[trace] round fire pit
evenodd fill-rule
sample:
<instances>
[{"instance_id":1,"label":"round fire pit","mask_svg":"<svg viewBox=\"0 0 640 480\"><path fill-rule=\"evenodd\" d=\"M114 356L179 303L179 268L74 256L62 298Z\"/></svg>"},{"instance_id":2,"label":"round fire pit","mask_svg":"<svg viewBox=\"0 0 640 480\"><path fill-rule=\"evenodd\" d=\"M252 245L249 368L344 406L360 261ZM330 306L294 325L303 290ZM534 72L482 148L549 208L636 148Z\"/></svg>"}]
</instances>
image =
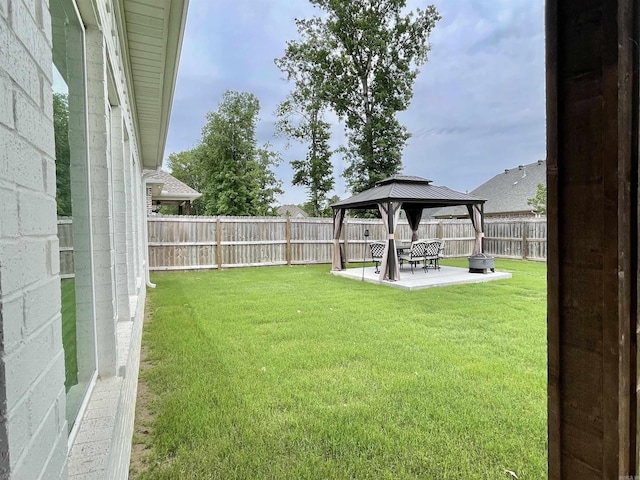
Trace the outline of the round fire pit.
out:
<instances>
[{"instance_id":1,"label":"round fire pit","mask_svg":"<svg viewBox=\"0 0 640 480\"><path fill-rule=\"evenodd\" d=\"M486 274L489 269L491 272L495 272L494 263L494 257L491 257L483 253L473 255L468 257L469 265L469 273L481 273Z\"/></svg>"}]
</instances>

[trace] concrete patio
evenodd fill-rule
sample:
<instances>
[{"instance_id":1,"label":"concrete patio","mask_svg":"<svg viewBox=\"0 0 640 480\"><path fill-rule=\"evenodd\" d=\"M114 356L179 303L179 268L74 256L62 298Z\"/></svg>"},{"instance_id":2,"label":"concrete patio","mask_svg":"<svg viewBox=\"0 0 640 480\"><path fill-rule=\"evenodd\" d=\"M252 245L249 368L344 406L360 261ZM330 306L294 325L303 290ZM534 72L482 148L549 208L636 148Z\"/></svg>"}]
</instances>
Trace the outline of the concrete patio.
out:
<instances>
[{"instance_id":1,"label":"concrete patio","mask_svg":"<svg viewBox=\"0 0 640 480\"><path fill-rule=\"evenodd\" d=\"M426 273L421 267L415 269L412 275L410 268L406 266L400 271L400 280L394 281L379 281L379 274L375 274L375 267L364 267L364 281L372 283L377 283L396 288L411 290L415 290L434 287L440 287L459 284L488 282L491 281L508 279L512 277L511 273L503 272L489 272L485 274L479 273L469 273L467 268L463 268L447 266L442 266L440 270L428 269ZM363 281L363 268L355 267L340 271L331 271L332 274L359 281Z\"/></svg>"}]
</instances>

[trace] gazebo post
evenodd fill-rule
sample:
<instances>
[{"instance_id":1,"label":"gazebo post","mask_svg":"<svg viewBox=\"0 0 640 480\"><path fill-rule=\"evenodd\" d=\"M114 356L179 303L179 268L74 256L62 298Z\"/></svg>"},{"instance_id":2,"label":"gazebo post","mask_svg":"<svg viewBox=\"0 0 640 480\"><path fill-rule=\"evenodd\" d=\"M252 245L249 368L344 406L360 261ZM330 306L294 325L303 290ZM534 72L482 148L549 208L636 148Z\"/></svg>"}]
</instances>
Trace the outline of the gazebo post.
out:
<instances>
[{"instance_id":1,"label":"gazebo post","mask_svg":"<svg viewBox=\"0 0 640 480\"><path fill-rule=\"evenodd\" d=\"M394 235L395 231L395 226L398 220L401 206L401 203L391 201L386 203L382 202L378 204L379 210L382 216L387 234L387 238L385 242L385 252L383 256L380 272L380 280L385 280L394 281L399 279L399 272L397 254Z\"/></svg>"},{"instance_id":2,"label":"gazebo post","mask_svg":"<svg viewBox=\"0 0 640 480\"><path fill-rule=\"evenodd\" d=\"M341 208L333 208L333 225L334 229L333 244L332 269L335 271L344 269L343 261L341 252L340 247L340 238L345 211L345 209Z\"/></svg>"},{"instance_id":3,"label":"gazebo post","mask_svg":"<svg viewBox=\"0 0 640 480\"><path fill-rule=\"evenodd\" d=\"M475 233L475 239L473 251L473 256L484 252L484 222L483 203L479 203L477 204L468 204L467 207L469 214Z\"/></svg>"},{"instance_id":4,"label":"gazebo post","mask_svg":"<svg viewBox=\"0 0 640 480\"><path fill-rule=\"evenodd\" d=\"M484 213L484 203L480 204L481 224L482 233L481 242L481 253L484 253L485 249L484 248L484 234L485 230Z\"/></svg>"},{"instance_id":5,"label":"gazebo post","mask_svg":"<svg viewBox=\"0 0 640 480\"><path fill-rule=\"evenodd\" d=\"M388 277L391 282L397 280L395 277L396 255L394 254L396 250L395 244L394 229L394 215L393 202L388 202L388 246L389 250L388 257L389 260L388 265Z\"/></svg>"}]
</instances>

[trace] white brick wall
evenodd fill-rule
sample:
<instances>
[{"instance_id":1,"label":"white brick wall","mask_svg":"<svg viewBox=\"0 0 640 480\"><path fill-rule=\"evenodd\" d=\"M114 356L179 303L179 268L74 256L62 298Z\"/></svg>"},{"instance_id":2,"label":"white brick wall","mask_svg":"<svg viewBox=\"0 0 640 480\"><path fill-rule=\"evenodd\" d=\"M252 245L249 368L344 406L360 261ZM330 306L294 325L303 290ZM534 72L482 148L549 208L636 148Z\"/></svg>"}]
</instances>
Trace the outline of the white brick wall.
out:
<instances>
[{"instance_id":1,"label":"white brick wall","mask_svg":"<svg viewBox=\"0 0 640 480\"><path fill-rule=\"evenodd\" d=\"M0 410L0 478L23 479L67 479L67 432L64 360L60 311L61 307L55 195L56 190L52 98L52 35L48 0L0 0L0 206L0 323L0 402L5 407ZM86 71L88 123L88 155L81 149L72 151L71 160L76 306L77 317L95 319L95 325L78 324L78 357L97 357L100 380L112 380L126 385L109 450L114 453L106 476L126 477L126 465L130 448L137 361L129 358L125 381L117 380L117 319L135 317L132 327L139 342L145 294L145 195L135 129L122 72L127 68L115 29L113 1L95 0L95 9L79 9L83 12L97 11L98 19L85 19ZM81 72L66 72L70 89L69 106L71 112L83 105ZM66 60L80 60L82 43L69 41ZM69 141L72 146L85 142L80 133L84 125L72 124ZM94 364L84 362L78 367L86 380L94 373ZM129 312L129 295L139 298L134 312ZM115 77L108 90L107 65ZM82 121L82 115L73 115L70 121ZM97 338L96 352L88 339ZM109 102L117 106L109 117Z\"/></svg>"},{"instance_id":2,"label":"white brick wall","mask_svg":"<svg viewBox=\"0 0 640 480\"><path fill-rule=\"evenodd\" d=\"M124 197L125 205L125 234L126 256L125 261L129 268L127 278L127 289L130 296L137 295L136 286L135 246L136 248L134 230L136 215L136 207L133 195L133 188L132 175L133 163L128 135L125 135L123 164L124 168L124 173L125 193ZM130 316L134 316L135 312L130 312Z\"/></svg>"},{"instance_id":3,"label":"white brick wall","mask_svg":"<svg viewBox=\"0 0 640 480\"><path fill-rule=\"evenodd\" d=\"M128 281L129 269L127 261L127 241L126 234L127 212L124 157L124 138L122 126L122 108L113 105L111 117L111 141L113 200L113 219L115 243L115 269L117 304L118 320L128 322L131 318L129 308L129 294Z\"/></svg>"},{"instance_id":4,"label":"white brick wall","mask_svg":"<svg viewBox=\"0 0 640 480\"><path fill-rule=\"evenodd\" d=\"M0 340L0 399L5 405L0 421L0 477L16 479L64 478L66 474L67 423L65 419L64 360L61 335L59 267L56 232L55 191L51 179L54 156L51 92L51 40L49 28L48 5L47 0L2 0L0 4L0 201L3 207L0 219L0 318L3 334Z\"/></svg>"},{"instance_id":5,"label":"white brick wall","mask_svg":"<svg viewBox=\"0 0 640 480\"><path fill-rule=\"evenodd\" d=\"M89 125L89 155L91 159L91 193L92 203L91 210L93 233L93 263L96 298L95 308L99 375L104 377L115 376L117 368L116 328L117 314L115 264L115 248L112 202L111 148L109 136L110 125L107 86L107 64L105 40L100 30L94 27L86 29L87 79L87 86Z\"/></svg>"}]
</instances>

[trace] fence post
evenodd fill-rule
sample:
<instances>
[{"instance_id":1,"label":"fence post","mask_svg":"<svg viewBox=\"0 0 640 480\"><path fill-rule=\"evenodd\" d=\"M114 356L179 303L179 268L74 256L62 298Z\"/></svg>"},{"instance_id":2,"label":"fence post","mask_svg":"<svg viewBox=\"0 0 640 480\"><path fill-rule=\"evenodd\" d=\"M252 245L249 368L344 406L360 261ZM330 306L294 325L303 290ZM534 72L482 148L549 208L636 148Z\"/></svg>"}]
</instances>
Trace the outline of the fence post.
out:
<instances>
[{"instance_id":1,"label":"fence post","mask_svg":"<svg viewBox=\"0 0 640 480\"><path fill-rule=\"evenodd\" d=\"M349 263L349 231L348 233L349 227L349 219L345 217L343 227L344 227L342 232L344 244L344 262L345 264Z\"/></svg>"},{"instance_id":2,"label":"fence post","mask_svg":"<svg viewBox=\"0 0 640 480\"><path fill-rule=\"evenodd\" d=\"M286 255L287 265L291 265L292 261L291 242L291 221L290 217L287 217L286 222Z\"/></svg>"},{"instance_id":3,"label":"fence post","mask_svg":"<svg viewBox=\"0 0 640 480\"><path fill-rule=\"evenodd\" d=\"M222 269L222 258L221 237L222 239L221 230L221 221L219 215L216 220L216 257L218 269Z\"/></svg>"},{"instance_id":4,"label":"fence post","mask_svg":"<svg viewBox=\"0 0 640 480\"><path fill-rule=\"evenodd\" d=\"M436 238L443 239L444 239L444 230L443 225L441 220L438 220L437 226L436 229Z\"/></svg>"},{"instance_id":5,"label":"fence post","mask_svg":"<svg viewBox=\"0 0 640 480\"><path fill-rule=\"evenodd\" d=\"M527 223L523 221L522 223L521 221L522 235L522 246L521 244L522 259L525 260L527 259L527 236L526 227Z\"/></svg>"}]
</instances>

